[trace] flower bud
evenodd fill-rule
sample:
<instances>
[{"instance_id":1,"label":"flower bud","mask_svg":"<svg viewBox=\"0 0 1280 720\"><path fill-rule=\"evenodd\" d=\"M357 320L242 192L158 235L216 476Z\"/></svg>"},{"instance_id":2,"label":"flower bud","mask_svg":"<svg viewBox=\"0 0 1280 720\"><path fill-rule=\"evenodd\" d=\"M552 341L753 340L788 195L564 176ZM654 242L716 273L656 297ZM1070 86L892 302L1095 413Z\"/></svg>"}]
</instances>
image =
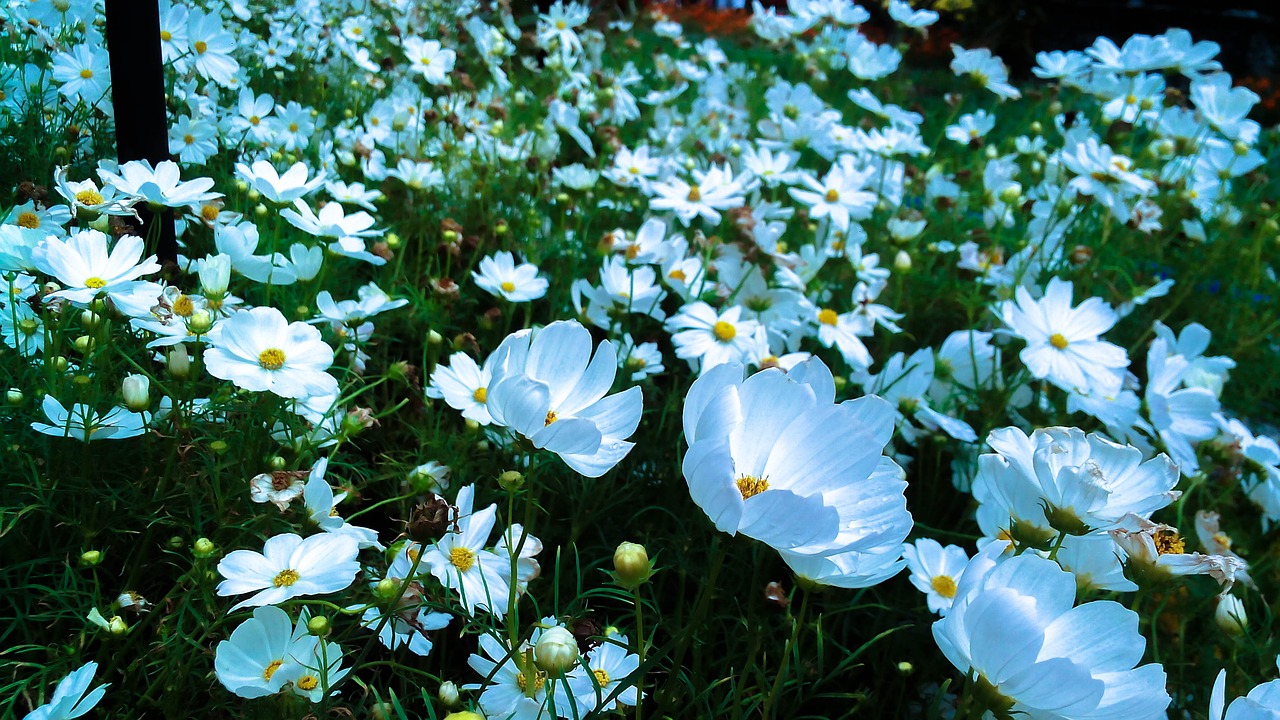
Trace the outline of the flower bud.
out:
<instances>
[{"instance_id":1,"label":"flower bud","mask_svg":"<svg viewBox=\"0 0 1280 720\"><path fill-rule=\"evenodd\" d=\"M498 482L501 488L508 491L515 491L521 488L524 483L523 475L517 471L512 470L506 471L499 475Z\"/></svg>"},{"instance_id":2,"label":"flower bud","mask_svg":"<svg viewBox=\"0 0 1280 720\"><path fill-rule=\"evenodd\" d=\"M180 379L188 377L190 374L191 358L183 344L180 343L173 346L167 357L167 368L170 375Z\"/></svg>"},{"instance_id":3,"label":"flower bud","mask_svg":"<svg viewBox=\"0 0 1280 720\"><path fill-rule=\"evenodd\" d=\"M107 631L114 636L120 636L124 635L129 631L129 627L125 621L119 616L117 615L110 618L108 622Z\"/></svg>"},{"instance_id":4,"label":"flower bud","mask_svg":"<svg viewBox=\"0 0 1280 720\"><path fill-rule=\"evenodd\" d=\"M308 619L307 628L309 633L318 637L324 637L328 635L331 630L331 624L328 618L322 615L318 615Z\"/></svg>"},{"instance_id":5,"label":"flower bud","mask_svg":"<svg viewBox=\"0 0 1280 720\"><path fill-rule=\"evenodd\" d=\"M389 577L381 580L374 586L374 594L376 598L382 601L391 601L396 597L400 590L401 580L393 577Z\"/></svg>"},{"instance_id":6,"label":"flower bud","mask_svg":"<svg viewBox=\"0 0 1280 720\"><path fill-rule=\"evenodd\" d=\"M179 550L184 547L185 543L184 538L178 535L173 535L166 542L167 547L174 550Z\"/></svg>"},{"instance_id":7,"label":"flower bud","mask_svg":"<svg viewBox=\"0 0 1280 720\"><path fill-rule=\"evenodd\" d=\"M91 310L87 309L81 312L80 319L81 325L87 330L91 331L97 328L101 321L101 316Z\"/></svg>"},{"instance_id":8,"label":"flower bud","mask_svg":"<svg viewBox=\"0 0 1280 720\"><path fill-rule=\"evenodd\" d=\"M459 690L455 683L451 681L446 681L440 685L438 692L438 697L445 706L450 707L457 705L459 701Z\"/></svg>"},{"instance_id":9,"label":"flower bud","mask_svg":"<svg viewBox=\"0 0 1280 720\"><path fill-rule=\"evenodd\" d=\"M469 711L459 711L448 714L444 718L444 720L486 720L485 717L475 712Z\"/></svg>"},{"instance_id":10,"label":"flower bud","mask_svg":"<svg viewBox=\"0 0 1280 720\"><path fill-rule=\"evenodd\" d=\"M21 405L24 401L25 397L23 391L18 388L9 388L6 392L5 398L7 403L14 406Z\"/></svg>"},{"instance_id":11,"label":"flower bud","mask_svg":"<svg viewBox=\"0 0 1280 720\"><path fill-rule=\"evenodd\" d=\"M47 359L46 362L53 367L56 372L63 373L67 371L68 367L68 362L65 356L58 355Z\"/></svg>"},{"instance_id":12,"label":"flower bud","mask_svg":"<svg viewBox=\"0 0 1280 720\"><path fill-rule=\"evenodd\" d=\"M199 559L206 559L215 555L218 551L216 544L205 536L197 539L193 546L193 556Z\"/></svg>"},{"instance_id":13,"label":"flower bud","mask_svg":"<svg viewBox=\"0 0 1280 720\"><path fill-rule=\"evenodd\" d=\"M429 330L427 334L427 344L434 346L438 346L442 344L444 339L441 334L434 330Z\"/></svg>"},{"instance_id":14,"label":"flower bud","mask_svg":"<svg viewBox=\"0 0 1280 720\"><path fill-rule=\"evenodd\" d=\"M22 318L17 321L16 327L24 336L31 336L38 332L40 328L39 322L35 319L31 318Z\"/></svg>"},{"instance_id":15,"label":"flower bud","mask_svg":"<svg viewBox=\"0 0 1280 720\"><path fill-rule=\"evenodd\" d=\"M90 336L85 335L74 338L73 345L77 351L82 354L87 354L92 351L95 345L94 339Z\"/></svg>"},{"instance_id":16,"label":"flower bud","mask_svg":"<svg viewBox=\"0 0 1280 720\"><path fill-rule=\"evenodd\" d=\"M895 254L894 265L894 269L902 274L910 271L912 267L912 260L910 254L904 250L900 250Z\"/></svg>"},{"instance_id":17,"label":"flower bud","mask_svg":"<svg viewBox=\"0 0 1280 720\"><path fill-rule=\"evenodd\" d=\"M628 542L623 542L616 549L613 557L617 582L622 585L629 588L634 588L647 581L652 573L651 561L644 546L639 544Z\"/></svg>"},{"instance_id":18,"label":"flower bud","mask_svg":"<svg viewBox=\"0 0 1280 720\"><path fill-rule=\"evenodd\" d=\"M224 254L219 254L207 257L201 262L198 272L203 293L210 298L222 298L227 292L230 280L231 268L231 256Z\"/></svg>"},{"instance_id":19,"label":"flower bud","mask_svg":"<svg viewBox=\"0 0 1280 720\"><path fill-rule=\"evenodd\" d=\"M97 550L90 550L83 553L80 557L80 562L83 567L93 567L99 565L103 558L103 554Z\"/></svg>"},{"instance_id":20,"label":"flower bud","mask_svg":"<svg viewBox=\"0 0 1280 720\"><path fill-rule=\"evenodd\" d=\"M1000 200L1005 203L1014 203L1021 197L1023 189L1020 183L1012 182L1000 190L999 195Z\"/></svg>"},{"instance_id":21,"label":"flower bud","mask_svg":"<svg viewBox=\"0 0 1280 720\"><path fill-rule=\"evenodd\" d=\"M545 630L536 644L534 650L535 662L540 669L554 676L570 670L577 664L579 657L579 650L577 641L567 629L557 626Z\"/></svg>"},{"instance_id":22,"label":"flower bud","mask_svg":"<svg viewBox=\"0 0 1280 720\"><path fill-rule=\"evenodd\" d=\"M913 664L907 661L902 661L897 664L897 670L902 675L909 675L914 672L914 668Z\"/></svg>"},{"instance_id":23,"label":"flower bud","mask_svg":"<svg viewBox=\"0 0 1280 720\"><path fill-rule=\"evenodd\" d=\"M213 316L206 310L197 310L188 318L186 323L188 331L192 334L197 336L206 334L212 329L213 323Z\"/></svg>"},{"instance_id":24,"label":"flower bud","mask_svg":"<svg viewBox=\"0 0 1280 720\"><path fill-rule=\"evenodd\" d=\"M142 412L150 408L149 387L151 382L148 376L137 374L132 374L125 377L122 382L122 393L126 407L133 412Z\"/></svg>"},{"instance_id":25,"label":"flower bud","mask_svg":"<svg viewBox=\"0 0 1280 720\"><path fill-rule=\"evenodd\" d=\"M1215 610L1214 617L1217 626L1225 633L1231 636L1239 636L1244 634L1248 624L1246 612L1242 601L1234 595L1228 594L1220 597Z\"/></svg>"}]
</instances>

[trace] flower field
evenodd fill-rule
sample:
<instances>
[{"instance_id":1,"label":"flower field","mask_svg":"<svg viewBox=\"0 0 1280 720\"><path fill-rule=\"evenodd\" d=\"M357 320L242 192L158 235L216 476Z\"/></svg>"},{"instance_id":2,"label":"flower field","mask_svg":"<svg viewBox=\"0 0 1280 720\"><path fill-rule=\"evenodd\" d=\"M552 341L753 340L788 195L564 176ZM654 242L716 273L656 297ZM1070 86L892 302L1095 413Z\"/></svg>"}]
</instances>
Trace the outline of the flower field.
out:
<instances>
[{"instance_id":1,"label":"flower field","mask_svg":"<svg viewBox=\"0 0 1280 720\"><path fill-rule=\"evenodd\" d=\"M118 158L121 74L100 0L9 0L0 13L0 390L0 718L339 718L491 720L554 718L1254 719L1280 717L1280 235L1279 129L1259 122L1259 96L1222 70L1218 46L1179 28L1042 54L1024 77L978 45L934 46L948 14L894 0L863 8L848 0L794 0L783 10L455 0L163 0L158 7L169 157Z\"/></svg>"}]
</instances>

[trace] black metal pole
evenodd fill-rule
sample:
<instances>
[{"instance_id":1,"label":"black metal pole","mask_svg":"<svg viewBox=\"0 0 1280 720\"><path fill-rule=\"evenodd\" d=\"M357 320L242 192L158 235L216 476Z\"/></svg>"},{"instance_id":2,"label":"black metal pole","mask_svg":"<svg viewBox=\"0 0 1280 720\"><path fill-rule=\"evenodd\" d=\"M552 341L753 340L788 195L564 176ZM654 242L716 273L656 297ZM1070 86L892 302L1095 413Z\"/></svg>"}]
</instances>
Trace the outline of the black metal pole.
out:
<instances>
[{"instance_id":1,"label":"black metal pole","mask_svg":"<svg viewBox=\"0 0 1280 720\"><path fill-rule=\"evenodd\" d=\"M147 160L154 164L169 159L164 77L162 59L158 0L105 0L106 32L110 62L118 160L122 163L134 160ZM159 242L155 250L161 262L176 262L177 252L172 210L166 211L156 217L148 208L138 208L145 229L153 222L160 222Z\"/></svg>"}]
</instances>

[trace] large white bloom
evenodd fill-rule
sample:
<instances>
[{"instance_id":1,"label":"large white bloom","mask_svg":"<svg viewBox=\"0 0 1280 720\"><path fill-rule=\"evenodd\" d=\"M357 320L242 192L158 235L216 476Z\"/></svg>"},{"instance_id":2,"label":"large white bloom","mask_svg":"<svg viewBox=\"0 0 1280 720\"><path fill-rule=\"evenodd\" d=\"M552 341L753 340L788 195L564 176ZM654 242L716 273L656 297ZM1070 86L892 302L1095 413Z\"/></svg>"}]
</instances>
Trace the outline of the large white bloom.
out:
<instances>
[{"instance_id":1,"label":"large white bloom","mask_svg":"<svg viewBox=\"0 0 1280 720\"><path fill-rule=\"evenodd\" d=\"M100 701L110 684L104 684L89 692L89 686L92 681L98 667L97 662L88 662L62 679L58 684L50 701L25 716L25 720L67 720L85 715Z\"/></svg>"},{"instance_id":2,"label":"large white bloom","mask_svg":"<svg viewBox=\"0 0 1280 720\"><path fill-rule=\"evenodd\" d=\"M216 587L219 596L237 595L252 592L256 594L232 607L233 612L242 607L275 604L296 596L334 593L347 588L361 569L357 560L358 540L349 534L322 533L304 539L295 534L281 534L266 540L262 553L245 550L237 550L227 555L218 565L218 571L225 579Z\"/></svg>"},{"instance_id":3,"label":"large white bloom","mask_svg":"<svg viewBox=\"0 0 1280 720\"><path fill-rule=\"evenodd\" d=\"M1165 688L1166 675L1159 663L1135 667L1144 654L1145 640L1138 630L1139 615L1112 601L1094 601L1073 608L1077 582L1054 562L1029 553L992 564L986 550L974 559L961 581L958 595L947 615L933 624L933 635L946 658L963 673L975 676L989 709L1001 717L1029 717L1047 720L1161 717L1170 700ZM1004 547L1000 542L988 546L994 555Z\"/></svg>"},{"instance_id":4,"label":"large white bloom","mask_svg":"<svg viewBox=\"0 0 1280 720\"><path fill-rule=\"evenodd\" d=\"M303 322L289 323L280 311L269 307L258 307L247 311L237 312L216 324L208 336L210 346L203 352L207 371L215 377L230 381L239 387L256 392L269 391L282 397L298 399L336 394L338 387L337 380L326 372L333 362L334 352L321 338L319 330Z\"/></svg>"},{"instance_id":5,"label":"large white bloom","mask_svg":"<svg viewBox=\"0 0 1280 720\"><path fill-rule=\"evenodd\" d=\"M602 342L593 355L591 333L576 321L558 321L536 331L523 330L510 335L495 351L492 380L486 395L487 408L495 424L508 427L530 440L535 447L556 453L575 471L587 477L600 477L623 459L635 444L626 440L637 429L642 409L642 395L639 386L608 396L617 371L616 352L609 341Z\"/></svg>"},{"instance_id":6,"label":"large white bloom","mask_svg":"<svg viewBox=\"0 0 1280 720\"><path fill-rule=\"evenodd\" d=\"M893 433L893 408L873 395L836 404L834 380L827 366L812 358L786 373L773 367L744 379L742 365L726 364L709 370L690 387L683 413L684 432L689 445L681 466L693 499L722 532L745 534L778 549L802 555L833 555L847 550L872 555L892 545L892 561L901 557L901 545L912 525L906 507L901 469L880 454ZM851 558L845 558L846 569L853 570Z\"/></svg>"}]
</instances>

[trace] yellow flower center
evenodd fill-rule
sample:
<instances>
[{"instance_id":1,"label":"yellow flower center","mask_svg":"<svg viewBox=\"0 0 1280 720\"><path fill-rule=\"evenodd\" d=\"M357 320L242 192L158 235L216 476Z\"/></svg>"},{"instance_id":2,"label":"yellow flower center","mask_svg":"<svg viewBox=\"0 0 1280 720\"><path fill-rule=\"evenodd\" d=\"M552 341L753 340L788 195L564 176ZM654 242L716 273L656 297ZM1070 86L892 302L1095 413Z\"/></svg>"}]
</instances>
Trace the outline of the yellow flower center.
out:
<instances>
[{"instance_id":1,"label":"yellow flower center","mask_svg":"<svg viewBox=\"0 0 1280 720\"><path fill-rule=\"evenodd\" d=\"M768 489L769 485L767 478L760 478L745 475L740 477L736 480L736 484L743 499L745 500L761 493Z\"/></svg>"},{"instance_id":2,"label":"yellow flower center","mask_svg":"<svg viewBox=\"0 0 1280 720\"><path fill-rule=\"evenodd\" d=\"M30 211L25 211L20 213L17 219L17 225L24 228L31 229L36 229L40 227L41 223L39 216L35 213Z\"/></svg>"},{"instance_id":3,"label":"yellow flower center","mask_svg":"<svg viewBox=\"0 0 1280 720\"><path fill-rule=\"evenodd\" d=\"M1185 545L1183 540L1175 530L1169 529L1159 529L1153 535L1153 539L1158 555L1175 554L1183 554L1185 551Z\"/></svg>"},{"instance_id":4,"label":"yellow flower center","mask_svg":"<svg viewBox=\"0 0 1280 720\"><path fill-rule=\"evenodd\" d=\"M554 24L557 30L565 30L568 24L563 20L556 20Z\"/></svg>"},{"instance_id":5,"label":"yellow flower center","mask_svg":"<svg viewBox=\"0 0 1280 720\"><path fill-rule=\"evenodd\" d=\"M838 190L834 189L828 189L825 194L824 198L827 203L834 203L838 201L840 196Z\"/></svg>"},{"instance_id":6,"label":"yellow flower center","mask_svg":"<svg viewBox=\"0 0 1280 720\"><path fill-rule=\"evenodd\" d=\"M91 79L94 75L93 71L87 68L83 69L79 72L80 77L84 79Z\"/></svg>"},{"instance_id":7,"label":"yellow flower center","mask_svg":"<svg viewBox=\"0 0 1280 720\"><path fill-rule=\"evenodd\" d=\"M275 672L283 665L283 660L277 660L272 661L264 670L262 674L264 681L270 681Z\"/></svg>"},{"instance_id":8,"label":"yellow flower center","mask_svg":"<svg viewBox=\"0 0 1280 720\"><path fill-rule=\"evenodd\" d=\"M957 591L957 585L954 579L945 575L940 575L932 578L931 585L935 592L944 597L949 599L954 598Z\"/></svg>"},{"instance_id":9,"label":"yellow flower center","mask_svg":"<svg viewBox=\"0 0 1280 720\"><path fill-rule=\"evenodd\" d=\"M297 132L299 129L299 125L296 123L291 123L288 127L290 132Z\"/></svg>"},{"instance_id":10,"label":"yellow flower center","mask_svg":"<svg viewBox=\"0 0 1280 720\"><path fill-rule=\"evenodd\" d=\"M633 244L626 249L625 253L625 257L629 260L634 260L638 255L640 249L638 245Z\"/></svg>"},{"instance_id":11,"label":"yellow flower center","mask_svg":"<svg viewBox=\"0 0 1280 720\"><path fill-rule=\"evenodd\" d=\"M427 57L424 57L420 59L420 63L425 66L429 66L431 63L431 59Z\"/></svg>"},{"instance_id":12,"label":"yellow flower center","mask_svg":"<svg viewBox=\"0 0 1280 720\"><path fill-rule=\"evenodd\" d=\"M732 341L736 336L736 328L731 324L724 321L717 321L712 328L713 333L718 340L726 343Z\"/></svg>"},{"instance_id":13,"label":"yellow flower center","mask_svg":"<svg viewBox=\"0 0 1280 720\"><path fill-rule=\"evenodd\" d=\"M487 387L481 387L476 389L473 393L472 397L476 402L483 403L487 401Z\"/></svg>"},{"instance_id":14,"label":"yellow flower center","mask_svg":"<svg viewBox=\"0 0 1280 720\"><path fill-rule=\"evenodd\" d=\"M515 283L508 281L503 281L500 286L503 291L508 293L513 292L516 288Z\"/></svg>"},{"instance_id":15,"label":"yellow flower center","mask_svg":"<svg viewBox=\"0 0 1280 720\"><path fill-rule=\"evenodd\" d=\"M190 134L186 134L183 138L184 143L188 145L192 144L195 140L194 136Z\"/></svg>"},{"instance_id":16,"label":"yellow flower center","mask_svg":"<svg viewBox=\"0 0 1280 720\"><path fill-rule=\"evenodd\" d=\"M259 365L264 369L273 371L278 370L284 366L286 357L284 352L277 348L269 348L264 350L259 354L258 361Z\"/></svg>"},{"instance_id":17,"label":"yellow flower center","mask_svg":"<svg viewBox=\"0 0 1280 720\"><path fill-rule=\"evenodd\" d=\"M104 287L108 284L105 280L97 276L88 277L84 282L84 286L93 289L99 289Z\"/></svg>"},{"instance_id":18,"label":"yellow flower center","mask_svg":"<svg viewBox=\"0 0 1280 720\"><path fill-rule=\"evenodd\" d=\"M189 317L195 312L194 304L188 295L183 294L179 296L172 304L172 310L174 314L183 317Z\"/></svg>"},{"instance_id":19,"label":"yellow flower center","mask_svg":"<svg viewBox=\"0 0 1280 720\"><path fill-rule=\"evenodd\" d=\"M535 679L534 692L542 690L546 680L546 674L540 671L535 674ZM524 673L518 673L517 678L517 684L522 693L527 690L528 681Z\"/></svg>"},{"instance_id":20,"label":"yellow flower center","mask_svg":"<svg viewBox=\"0 0 1280 720\"><path fill-rule=\"evenodd\" d=\"M207 42L203 41L196 41L193 46L197 54L202 54L206 52L208 48Z\"/></svg>"},{"instance_id":21,"label":"yellow flower center","mask_svg":"<svg viewBox=\"0 0 1280 720\"><path fill-rule=\"evenodd\" d=\"M93 206L102 204L105 198L98 192L94 190L83 190L76 193L74 197L77 202L86 206Z\"/></svg>"},{"instance_id":22,"label":"yellow flower center","mask_svg":"<svg viewBox=\"0 0 1280 720\"><path fill-rule=\"evenodd\" d=\"M558 414L554 411L548 411L544 421L544 427L548 426L558 420Z\"/></svg>"},{"instance_id":23,"label":"yellow flower center","mask_svg":"<svg viewBox=\"0 0 1280 720\"><path fill-rule=\"evenodd\" d=\"M273 587L288 587L293 585L300 579L300 575L296 570L290 569L286 569L279 572L273 580Z\"/></svg>"},{"instance_id":24,"label":"yellow flower center","mask_svg":"<svg viewBox=\"0 0 1280 720\"><path fill-rule=\"evenodd\" d=\"M305 675L296 680L295 685L300 689L306 691L312 690L319 686L319 679L311 675Z\"/></svg>"},{"instance_id":25,"label":"yellow flower center","mask_svg":"<svg viewBox=\"0 0 1280 720\"><path fill-rule=\"evenodd\" d=\"M701 201L701 191L699 185L691 185L687 197L687 201L695 203Z\"/></svg>"},{"instance_id":26,"label":"yellow flower center","mask_svg":"<svg viewBox=\"0 0 1280 720\"><path fill-rule=\"evenodd\" d=\"M639 175L641 171L638 167L634 165L628 168L628 172L633 175Z\"/></svg>"},{"instance_id":27,"label":"yellow flower center","mask_svg":"<svg viewBox=\"0 0 1280 720\"><path fill-rule=\"evenodd\" d=\"M467 572L475 565L476 555L472 550L464 547L454 547L450 552L450 563L460 572Z\"/></svg>"},{"instance_id":28,"label":"yellow flower center","mask_svg":"<svg viewBox=\"0 0 1280 720\"><path fill-rule=\"evenodd\" d=\"M671 271L667 276L672 279L683 282L683 281L687 280L687 276L682 270L677 268Z\"/></svg>"},{"instance_id":29,"label":"yellow flower center","mask_svg":"<svg viewBox=\"0 0 1280 720\"><path fill-rule=\"evenodd\" d=\"M1063 350L1067 348L1069 344L1069 342L1065 336L1059 333L1055 333L1049 338L1049 342L1055 349Z\"/></svg>"},{"instance_id":30,"label":"yellow flower center","mask_svg":"<svg viewBox=\"0 0 1280 720\"><path fill-rule=\"evenodd\" d=\"M211 223L216 221L221 211L216 205L203 205L201 208L200 214L203 220Z\"/></svg>"},{"instance_id":31,"label":"yellow flower center","mask_svg":"<svg viewBox=\"0 0 1280 720\"><path fill-rule=\"evenodd\" d=\"M172 33L167 30L162 30L160 34L162 41L169 42L172 38Z\"/></svg>"},{"instance_id":32,"label":"yellow flower center","mask_svg":"<svg viewBox=\"0 0 1280 720\"><path fill-rule=\"evenodd\" d=\"M829 325L835 327L838 323L838 315L833 309L822 309L818 314L818 319L821 324Z\"/></svg>"},{"instance_id":33,"label":"yellow flower center","mask_svg":"<svg viewBox=\"0 0 1280 720\"><path fill-rule=\"evenodd\" d=\"M256 126L260 125L261 119L259 116L254 115L249 117L248 121L249 121L251 125Z\"/></svg>"},{"instance_id":34,"label":"yellow flower center","mask_svg":"<svg viewBox=\"0 0 1280 720\"><path fill-rule=\"evenodd\" d=\"M595 669L592 671L595 676L598 684L603 689L611 680L609 673L603 669Z\"/></svg>"}]
</instances>

